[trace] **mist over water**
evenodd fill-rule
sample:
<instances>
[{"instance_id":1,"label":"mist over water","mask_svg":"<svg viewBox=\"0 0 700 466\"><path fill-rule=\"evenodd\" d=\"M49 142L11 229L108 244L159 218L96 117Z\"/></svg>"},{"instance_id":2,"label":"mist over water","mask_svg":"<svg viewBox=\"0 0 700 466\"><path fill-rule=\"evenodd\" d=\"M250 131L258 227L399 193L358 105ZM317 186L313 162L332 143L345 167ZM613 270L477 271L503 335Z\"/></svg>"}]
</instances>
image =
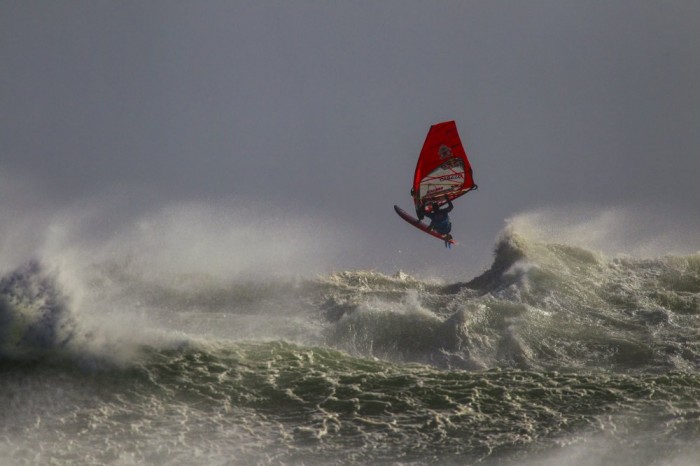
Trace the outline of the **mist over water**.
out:
<instances>
[{"instance_id":1,"label":"mist over water","mask_svg":"<svg viewBox=\"0 0 700 466\"><path fill-rule=\"evenodd\" d=\"M11 264L18 242L36 252L22 264L5 265L0 284L1 453L14 464L78 461L89 464L192 464L477 464L690 464L698 452L700 368L700 255L634 255L641 240L619 256L608 252L624 242L624 223L632 217L620 210L590 211L584 223L579 212L534 211L513 218L495 241L493 263L476 277L435 278L398 271L336 268L345 252L331 242L343 234L316 236L312 218L301 222L280 215L260 220L252 210L189 203L162 208L95 234L93 211L70 215L59 212L44 224L44 237L4 234L3 260Z\"/></svg>"}]
</instances>

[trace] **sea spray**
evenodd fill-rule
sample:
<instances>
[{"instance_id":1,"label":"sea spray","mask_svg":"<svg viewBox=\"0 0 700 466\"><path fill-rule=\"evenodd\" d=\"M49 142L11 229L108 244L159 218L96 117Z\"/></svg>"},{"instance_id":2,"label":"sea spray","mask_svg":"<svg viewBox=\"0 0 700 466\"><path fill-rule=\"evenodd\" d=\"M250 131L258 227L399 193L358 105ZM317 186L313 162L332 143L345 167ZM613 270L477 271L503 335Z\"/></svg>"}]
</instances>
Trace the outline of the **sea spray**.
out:
<instances>
[{"instance_id":1,"label":"sea spray","mask_svg":"<svg viewBox=\"0 0 700 466\"><path fill-rule=\"evenodd\" d=\"M66 347L75 333L75 324L68 312L68 300L55 285L55 278L52 274L44 272L38 262L32 261L0 279L0 359L31 359L47 355Z\"/></svg>"},{"instance_id":2,"label":"sea spray","mask_svg":"<svg viewBox=\"0 0 700 466\"><path fill-rule=\"evenodd\" d=\"M511 228L497 240L492 267L471 281L451 282L373 271L347 271L313 277L224 278L217 274L153 273L120 256L96 255L94 265L64 251L58 270L32 262L2 276L2 358L0 384L0 454L14 463L67 462L137 464L350 464L675 464L686 466L699 450L700 345L698 341L700 267L697 255L650 258L613 256L566 241L548 241Z\"/></svg>"}]
</instances>

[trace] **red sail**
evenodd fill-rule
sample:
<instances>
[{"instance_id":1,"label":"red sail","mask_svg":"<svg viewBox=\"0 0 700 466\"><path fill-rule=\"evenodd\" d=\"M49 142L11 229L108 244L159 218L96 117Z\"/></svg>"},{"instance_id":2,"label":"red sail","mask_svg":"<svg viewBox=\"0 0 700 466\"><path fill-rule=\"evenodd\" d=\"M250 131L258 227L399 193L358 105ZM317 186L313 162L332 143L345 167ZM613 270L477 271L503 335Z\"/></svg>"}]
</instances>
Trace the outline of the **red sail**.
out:
<instances>
[{"instance_id":1,"label":"red sail","mask_svg":"<svg viewBox=\"0 0 700 466\"><path fill-rule=\"evenodd\" d=\"M446 202L445 197L453 200L476 188L473 178L471 166L461 141L454 121L448 121L431 126L420 154L415 173L412 192L416 207L425 205L429 212L433 203L442 204Z\"/></svg>"}]
</instances>

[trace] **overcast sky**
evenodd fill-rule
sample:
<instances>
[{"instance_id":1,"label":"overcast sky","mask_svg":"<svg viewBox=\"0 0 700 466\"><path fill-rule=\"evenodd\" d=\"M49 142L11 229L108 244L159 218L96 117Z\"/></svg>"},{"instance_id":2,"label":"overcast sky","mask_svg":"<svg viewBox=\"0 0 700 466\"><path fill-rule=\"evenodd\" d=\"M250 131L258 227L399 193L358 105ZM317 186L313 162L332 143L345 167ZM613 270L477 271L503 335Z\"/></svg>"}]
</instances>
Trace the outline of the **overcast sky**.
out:
<instances>
[{"instance_id":1,"label":"overcast sky","mask_svg":"<svg viewBox=\"0 0 700 466\"><path fill-rule=\"evenodd\" d=\"M159 206L193 201L237 208L237 203L255 207L261 217L282 212L353 234L336 268L442 270L469 275L489 265L494 239L508 218L537 209L583 204L601 207L652 208L697 226L700 164L700 7L699 1L537 1L3 1L0 10L0 181L23 180L37 187L31 205L45 210L123 192L140 200L113 214L122 218ZM410 188L417 157L430 124L456 119L480 189L457 201L453 215L454 235L462 247L445 252L440 243L401 222L392 210L393 203L411 208Z\"/></svg>"}]
</instances>

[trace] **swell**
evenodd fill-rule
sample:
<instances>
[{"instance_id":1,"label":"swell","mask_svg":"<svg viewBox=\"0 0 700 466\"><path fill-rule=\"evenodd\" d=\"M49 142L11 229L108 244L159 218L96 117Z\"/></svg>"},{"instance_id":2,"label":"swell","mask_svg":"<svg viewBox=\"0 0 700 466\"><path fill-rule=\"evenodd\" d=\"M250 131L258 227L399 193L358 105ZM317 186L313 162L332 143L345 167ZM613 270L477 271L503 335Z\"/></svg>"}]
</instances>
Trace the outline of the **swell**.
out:
<instances>
[{"instance_id":1,"label":"swell","mask_svg":"<svg viewBox=\"0 0 700 466\"><path fill-rule=\"evenodd\" d=\"M125 275L120 268L92 272L91 297L82 303L105 303L124 321L130 306L152 315L150 324L172 336L162 340L146 332L131 340L105 338L115 327L86 322L60 279L35 262L1 278L2 352L0 363L0 451L14 462L104 463L317 464L423 464L519 464L542 457L557 465L563 448L597 446L588 464L665 464L680 454L693 455L700 429L696 289L699 267L696 255L653 259L613 258L571 245L536 242L510 234L499 240L492 268L469 283L447 285L398 273L392 276L370 271L343 272L313 279L223 283L202 277L184 283ZM115 361L113 354L127 344L132 348L126 361ZM132 320L126 330L137 333Z\"/></svg>"},{"instance_id":2,"label":"swell","mask_svg":"<svg viewBox=\"0 0 700 466\"><path fill-rule=\"evenodd\" d=\"M656 373L672 370L697 371L700 359L700 344L695 336L700 325L700 255L640 259L631 257L612 257L574 245L536 241L509 230L496 242L492 267L469 282L449 284L417 278L399 272L392 276L370 271L342 272L316 278L223 281L202 275L162 279L156 276L143 277L116 263L99 265L91 269L86 287L88 312L77 313L70 293L36 261L0 279L0 357L7 358L41 357L66 352L67 347L82 357L111 339L104 353L115 354L114 345L157 345L163 342L152 333L134 331L136 327L151 327L153 331L178 336L166 339L166 346L179 339L288 341L303 345L340 349L354 356L375 357L394 362L416 362L443 368L478 370L509 367L524 370L610 370L623 373L638 371ZM97 309L106 309L110 320L86 322L87 315L100 315Z\"/></svg>"},{"instance_id":3,"label":"swell","mask_svg":"<svg viewBox=\"0 0 700 466\"><path fill-rule=\"evenodd\" d=\"M697 371L700 361L700 347L695 337L700 325L700 255L670 256L653 259L626 257L609 257L599 252L568 244L535 241L511 231L503 234L495 248L495 256L491 268L469 282L439 286L423 283L392 297L387 292L381 297L361 293L338 295L331 310L337 322L331 334L341 347L383 357L468 369L507 367L529 370L597 370L663 372L669 370ZM417 336L409 329L420 329Z\"/></svg>"},{"instance_id":4,"label":"swell","mask_svg":"<svg viewBox=\"0 0 700 466\"><path fill-rule=\"evenodd\" d=\"M481 461L496 464L559 448L563 444L587 444L589 435L604 435L611 449L643 448L646 459L661 461L677 451L681 439L691 442L700 432L697 398L700 394L699 375L676 372L642 377L610 373L574 373L509 370L469 371L445 371L418 365L409 366L351 356L333 349L304 347L280 342L261 343L193 344L171 349L146 348L131 367L103 369L86 374L83 370L40 364L14 371L2 380L3 397L12 397L17 403L11 405L12 429L40 437L44 449L37 459L60 451L58 461L85 454L93 462L110 462L131 457L141 463L178 462L193 458L192 442L197 443L197 456L210 462L242 464L265 457L269 463L342 464L348 462L394 464L399 452L402 464L468 464ZM48 432L59 427L62 432L73 432L72 449L56 449ZM44 413L41 427L26 411L34 408ZM32 392L19 391L21 377ZM98 441L106 448L91 448ZM97 428L85 428L85 420ZM100 428L110 429L106 438Z\"/></svg>"}]
</instances>

